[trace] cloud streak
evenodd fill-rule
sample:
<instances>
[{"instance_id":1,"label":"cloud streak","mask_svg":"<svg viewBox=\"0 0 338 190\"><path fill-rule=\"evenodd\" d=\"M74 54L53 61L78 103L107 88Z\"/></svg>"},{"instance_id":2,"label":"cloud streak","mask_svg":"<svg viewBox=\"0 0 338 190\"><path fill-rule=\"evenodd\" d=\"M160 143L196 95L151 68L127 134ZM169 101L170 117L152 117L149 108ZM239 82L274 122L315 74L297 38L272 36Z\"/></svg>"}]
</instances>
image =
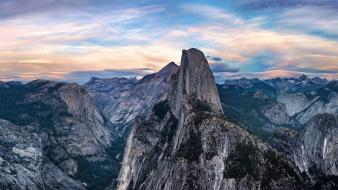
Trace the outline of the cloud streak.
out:
<instances>
[{"instance_id":1,"label":"cloud streak","mask_svg":"<svg viewBox=\"0 0 338 190\"><path fill-rule=\"evenodd\" d=\"M217 77L244 76L254 73L270 73L261 76L270 76L282 74L307 73L332 77L338 73L338 25L335 4L323 3L319 5L310 1L287 6L281 1L265 2L274 7L274 11L253 14L249 11L242 11L241 7L247 7L264 6L254 0L235 3L231 8L212 1L207 4L191 2L171 2L146 0L135 3L102 0L62 1L13 0L0 2L0 73L3 78L31 78L38 77L49 78L63 78L70 80L68 73L79 71L76 75L72 75L73 79L102 71L121 70L136 68L149 68L155 72L173 60L179 64L181 50L193 47L199 48L208 55L218 55L208 57L212 69ZM265 6L258 9L265 10Z\"/></svg>"},{"instance_id":2,"label":"cloud streak","mask_svg":"<svg viewBox=\"0 0 338 190\"><path fill-rule=\"evenodd\" d=\"M209 55L210 56L206 56L206 57L209 61L211 69L214 73L222 73L224 72L235 73L239 72L239 68L230 67L228 63L225 62L223 58Z\"/></svg>"},{"instance_id":3,"label":"cloud streak","mask_svg":"<svg viewBox=\"0 0 338 190\"><path fill-rule=\"evenodd\" d=\"M256 10L259 9L280 8L286 8L304 6L317 6L321 7L338 8L338 2L330 0L239 0L236 4L243 8L248 9Z\"/></svg>"}]
</instances>

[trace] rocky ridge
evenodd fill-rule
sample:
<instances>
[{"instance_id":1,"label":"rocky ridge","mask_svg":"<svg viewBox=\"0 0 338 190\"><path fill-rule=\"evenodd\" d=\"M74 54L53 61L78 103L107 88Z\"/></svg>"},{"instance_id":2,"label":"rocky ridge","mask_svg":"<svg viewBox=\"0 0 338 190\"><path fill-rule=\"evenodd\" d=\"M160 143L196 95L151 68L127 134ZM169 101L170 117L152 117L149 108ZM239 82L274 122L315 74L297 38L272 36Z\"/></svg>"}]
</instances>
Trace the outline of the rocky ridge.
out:
<instances>
[{"instance_id":1,"label":"rocky ridge","mask_svg":"<svg viewBox=\"0 0 338 190\"><path fill-rule=\"evenodd\" d=\"M337 98L338 88L337 82L303 76L296 78L279 78L263 81L256 79L243 79L227 81L222 85L215 86L214 78L203 53L196 49L182 51L181 67L171 63L157 73L146 76L142 80L119 78L103 79L93 78L83 86L75 84L38 80L25 84L17 82L0 82L0 188L8 189L115 189L117 173L119 173L118 189L313 189L336 189L338 184L337 173ZM252 133L267 141L275 150L255 137ZM240 128L236 124L248 130L251 134ZM125 152L120 170L123 152Z\"/></svg>"},{"instance_id":2,"label":"rocky ridge","mask_svg":"<svg viewBox=\"0 0 338 190\"><path fill-rule=\"evenodd\" d=\"M307 180L292 162L272 149L266 144L260 141L235 125L224 120L223 114L212 74L202 52L195 49L183 50L181 66L177 75L172 78L170 90L175 93L169 93L168 97L154 106L151 115L146 118L138 118L132 131L126 147L117 189L121 190L130 189L254 189L306 189L308 184Z\"/></svg>"},{"instance_id":3,"label":"rocky ridge","mask_svg":"<svg viewBox=\"0 0 338 190\"><path fill-rule=\"evenodd\" d=\"M1 88L0 93L1 105L0 118L0 187L3 189L27 189L31 190L40 189L92 189L96 186L99 188L110 182L113 160L108 150L111 145L111 137L107 128L110 124L106 122L104 117L100 114L85 90L76 84L61 83L49 81L37 80L24 85L18 85ZM92 164L96 166L96 171L86 172Z\"/></svg>"},{"instance_id":4,"label":"rocky ridge","mask_svg":"<svg viewBox=\"0 0 338 190\"><path fill-rule=\"evenodd\" d=\"M82 86L87 90L88 90L89 94L94 100L103 114L113 123L116 136L128 136L131 129L131 124L134 120L136 116L141 115L143 116L147 114L153 105L165 97L169 87L168 82L172 76L178 71L178 66L172 62L156 73L152 74L146 76L140 80L121 78L102 79L98 78L93 78L87 83Z\"/></svg>"},{"instance_id":5,"label":"rocky ridge","mask_svg":"<svg viewBox=\"0 0 338 190\"><path fill-rule=\"evenodd\" d=\"M338 184L336 170L337 157L333 156L322 156L325 155L335 155L337 151L335 145L338 138L335 131L337 127L335 118L337 117L337 81L329 81L322 79L303 76L298 78L280 79L271 79L266 81L262 81L258 79L243 79L228 81L218 87L220 94L222 105L227 118L256 135L263 139L280 152L286 155L290 160L296 164L299 169L311 178L313 183L317 189L335 189ZM332 146L328 149L327 147L328 143Z\"/></svg>"}]
</instances>

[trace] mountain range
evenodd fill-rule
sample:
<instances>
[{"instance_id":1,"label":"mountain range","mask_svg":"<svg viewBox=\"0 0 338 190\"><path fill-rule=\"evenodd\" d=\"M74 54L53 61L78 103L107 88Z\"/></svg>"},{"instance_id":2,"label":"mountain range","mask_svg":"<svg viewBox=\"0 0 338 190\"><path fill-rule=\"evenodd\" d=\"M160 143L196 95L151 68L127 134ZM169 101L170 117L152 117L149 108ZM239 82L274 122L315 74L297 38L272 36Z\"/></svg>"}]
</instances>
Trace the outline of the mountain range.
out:
<instances>
[{"instance_id":1,"label":"mountain range","mask_svg":"<svg viewBox=\"0 0 338 190\"><path fill-rule=\"evenodd\" d=\"M139 80L122 78L91 78L85 85L42 80L36 80L25 84L18 82L0 82L0 189L38 190L43 189L116 189L120 190L139 189L145 190L160 189L168 190L175 189L230 189L338 189L338 82L317 78L310 78L304 75L297 78L276 78L267 80L249 79L226 80L223 84L216 84L213 74L203 53L195 48L182 51L180 67L171 62L158 72L147 76Z\"/></svg>"}]
</instances>

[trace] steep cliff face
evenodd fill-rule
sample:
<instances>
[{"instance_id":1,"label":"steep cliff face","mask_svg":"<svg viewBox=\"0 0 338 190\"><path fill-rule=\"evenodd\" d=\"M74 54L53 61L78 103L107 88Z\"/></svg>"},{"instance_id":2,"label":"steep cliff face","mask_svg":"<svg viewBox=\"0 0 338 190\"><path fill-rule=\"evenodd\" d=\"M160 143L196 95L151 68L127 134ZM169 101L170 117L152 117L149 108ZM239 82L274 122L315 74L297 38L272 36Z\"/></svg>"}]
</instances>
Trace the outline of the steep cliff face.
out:
<instances>
[{"instance_id":1,"label":"steep cliff face","mask_svg":"<svg viewBox=\"0 0 338 190\"><path fill-rule=\"evenodd\" d=\"M301 175L299 171L286 157L279 154L266 145L235 125L224 120L223 114L215 83L211 72L202 52L195 49L183 50L182 61L178 74L171 81L170 92L167 98L153 106L151 114L146 118L138 118L128 140L119 177L118 190L130 189L251 189L299 189L306 188L307 180Z\"/></svg>"},{"instance_id":2,"label":"steep cliff face","mask_svg":"<svg viewBox=\"0 0 338 190\"><path fill-rule=\"evenodd\" d=\"M337 118L334 114L323 113L325 114L319 114L310 119L300 131L283 128L277 128L269 140L271 145L280 151L285 153L296 165L299 169L311 178L311 182L315 187L315 189L338 189L338 178L337 169L338 157L337 153L338 147L337 148L338 138L337 133L338 129Z\"/></svg>"},{"instance_id":3,"label":"steep cliff face","mask_svg":"<svg viewBox=\"0 0 338 190\"><path fill-rule=\"evenodd\" d=\"M337 117L331 114L319 114L314 117L306 124L304 128L300 133L298 137L298 141L294 150L293 155L295 163L299 167L301 171L304 171L309 174L313 178L313 182L322 188L338 188L338 128Z\"/></svg>"},{"instance_id":4,"label":"steep cliff face","mask_svg":"<svg viewBox=\"0 0 338 190\"><path fill-rule=\"evenodd\" d=\"M51 81L37 80L24 85L16 82L0 82L0 138L0 188L12 189L104 189L116 178L120 168L123 151L126 139L136 115L146 116L153 105L167 95L169 91L168 82L173 74L177 72L179 68L173 63L171 63L157 73L146 76L141 80L116 78L110 79L100 79L94 78L82 87L77 84L61 83Z\"/></svg>"},{"instance_id":5,"label":"steep cliff face","mask_svg":"<svg viewBox=\"0 0 338 190\"><path fill-rule=\"evenodd\" d=\"M316 78L311 79L305 76L298 77L300 78L276 79L262 81L258 79L243 79L228 81L218 87L220 94L222 105L225 111L226 117L237 123L251 132L262 138L278 151L287 155L290 160L296 164L298 168L312 179L312 183L318 189L333 189L337 188L337 174L335 173L337 160L335 146L334 146L327 152L327 144L336 144L336 130L337 100L338 86L336 81L327 81L322 79ZM325 151L329 156L323 156Z\"/></svg>"},{"instance_id":6,"label":"steep cliff face","mask_svg":"<svg viewBox=\"0 0 338 190\"><path fill-rule=\"evenodd\" d=\"M277 99L278 101L286 105L286 113L290 116L292 116L302 111L310 105L311 103L304 94L300 93L295 93L291 94L285 93L287 94L280 94Z\"/></svg>"},{"instance_id":7,"label":"steep cliff face","mask_svg":"<svg viewBox=\"0 0 338 190\"><path fill-rule=\"evenodd\" d=\"M291 128L298 130L313 117L319 114L327 113L334 114L338 113L337 104L338 92L337 81L328 81L324 79L316 78L309 78L305 76L297 78L279 78L267 80L251 79L242 79L226 81L222 85L218 85L222 105L226 116L232 121L256 135L264 139L270 136L276 127L284 127Z\"/></svg>"},{"instance_id":8,"label":"steep cliff face","mask_svg":"<svg viewBox=\"0 0 338 190\"><path fill-rule=\"evenodd\" d=\"M171 90L169 99L172 104L172 109L173 107L176 113L180 112L181 105L188 96L194 99L190 101L198 102L202 102L210 106L211 111L222 113L222 109L214 78L207 61L203 53L196 49L192 49L188 50L183 50L182 55L180 69L178 75L177 85L173 85Z\"/></svg>"},{"instance_id":9,"label":"steep cliff face","mask_svg":"<svg viewBox=\"0 0 338 190\"><path fill-rule=\"evenodd\" d=\"M262 81L258 79L241 79L227 82L217 88L212 73L202 52L196 49L182 51L181 67L171 63L157 73L146 76L142 80L120 78L104 79L93 78L83 86L73 84L39 80L24 84L16 82L0 82L0 189L73 189L77 190L113 188L124 189L293 189L336 189L338 184L337 159L338 145L337 116L338 82L305 77ZM278 152L234 124L224 119L230 119L250 130L259 127L268 132L268 141ZM119 172L119 181L115 180ZM124 149L123 162L121 156Z\"/></svg>"},{"instance_id":10,"label":"steep cliff face","mask_svg":"<svg viewBox=\"0 0 338 190\"><path fill-rule=\"evenodd\" d=\"M288 113L288 107L284 104L276 100L279 95L278 90L264 81L257 79L243 79L245 78L236 80L226 81L221 85L217 85L224 113L227 119L235 123L255 135L263 139L268 138L274 128L278 126L285 127L291 127L294 123L293 119Z\"/></svg>"},{"instance_id":11,"label":"steep cliff face","mask_svg":"<svg viewBox=\"0 0 338 190\"><path fill-rule=\"evenodd\" d=\"M167 96L169 86L168 82L172 76L178 71L178 66L174 63L170 63L158 72L147 76L140 80L121 78L104 79L94 78L84 85L84 88L88 90L90 96L94 98L95 103L106 117L111 121L114 126L112 129L117 137L127 136L131 129L131 124L137 115L147 115L152 106L158 101Z\"/></svg>"},{"instance_id":12,"label":"steep cliff face","mask_svg":"<svg viewBox=\"0 0 338 190\"><path fill-rule=\"evenodd\" d=\"M106 186L111 181L114 159L109 151L111 144L111 136L107 128L111 125L106 120L98 111L87 92L77 84L70 84L38 80L24 85L6 86L0 90L0 178L0 185L1 189L93 189L100 189Z\"/></svg>"},{"instance_id":13,"label":"steep cliff face","mask_svg":"<svg viewBox=\"0 0 338 190\"><path fill-rule=\"evenodd\" d=\"M112 143L110 151L114 158L114 170L112 176L113 181L115 181L121 165L122 157L128 136L133 128L133 124L135 121L136 116L143 117L148 117L154 104L159 101L164 100L167 96L169 92L169 81L171 81L172 76L178 72L178 66L174 63L169 63L169 64L156 73L146 76L140 80L132 79L118 78L106 79L92 78L89 82L84 85L84 88L88 90L90 96L94 99L94 103L98 106L100 112L109 120L112 125L108 127L112 138Z\"/></svg>"}]
</instances>

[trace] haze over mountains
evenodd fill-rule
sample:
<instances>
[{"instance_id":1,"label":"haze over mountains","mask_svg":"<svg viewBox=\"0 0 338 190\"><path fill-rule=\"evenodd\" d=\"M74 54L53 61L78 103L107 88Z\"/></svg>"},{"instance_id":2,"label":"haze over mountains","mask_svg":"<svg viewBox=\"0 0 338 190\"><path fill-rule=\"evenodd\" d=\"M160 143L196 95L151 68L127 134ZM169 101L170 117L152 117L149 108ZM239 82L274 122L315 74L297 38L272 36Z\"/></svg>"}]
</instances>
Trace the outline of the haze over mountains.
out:
<instances>
[{"instance_id":1,"label":"haze over mountains","mask_svg":"<svg viewBox=\"0 0 338 190\"><path fill-rule=\"evenodd\" d=\"M0 185L1 189L137 189L304 189L336 189L338 185L338 128L337 124L338 102L338 82L303 76L296 78L277 78L268 80L248 79L229 80L217 85L203 53L196 49L183 50L180 67L171 62L159 72L146 76L140 80L121 78L93 78L84 85L38 80L23 84L16 82L0 82Z\"/></svg>"}]
</instances>

